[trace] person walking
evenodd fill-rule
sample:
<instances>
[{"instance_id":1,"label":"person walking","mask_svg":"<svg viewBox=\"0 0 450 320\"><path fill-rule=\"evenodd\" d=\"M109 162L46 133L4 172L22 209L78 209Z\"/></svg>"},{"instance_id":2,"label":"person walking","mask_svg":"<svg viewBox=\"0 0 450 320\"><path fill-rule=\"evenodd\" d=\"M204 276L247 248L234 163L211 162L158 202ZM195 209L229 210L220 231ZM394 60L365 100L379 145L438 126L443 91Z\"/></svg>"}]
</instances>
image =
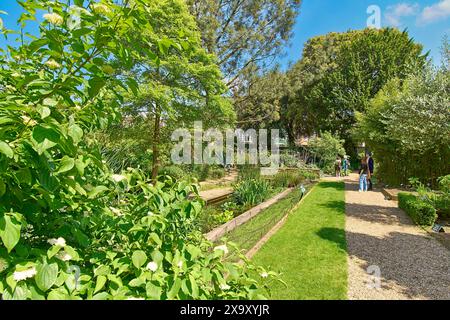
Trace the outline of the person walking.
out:
<instances>
[{"instance_id":1,"label":"person walking","mask_svg":"<svg viewBox=\"0 0 450 320\"><path fill-rule=\"evenodd\" d=\"M342 163L341 158L339 156L336 158L335 165L335 175L337 178L340 177L341 173L341 169Z\"/></svg>"},{"instance_id":2,"label":"person walking","mask_svg":"<svg viewBox=\"0 0 450 320\"><path fill-rule=\"evenodd\" d=\"M368 164L368 159L366 155L364 158L362 158L359 171L360 176L359 183L359 192L364 192L368 191L368 179L370 179L370 172Z\"/></svg>"},{"instance_id":3,"label":"person walking","mask_svg":"<svg viewBox=\"0 0 450 320\"><path fill-rule=\"evenodd\" d=\"M372 156L372 155L371 151L368 155L368 166L370 175L368 179L368 190L371 191L373 190L373 186L372 179L374 171L374 160Z\"/></svg>"},{"instance_id":4,"label":"person walking","mask_svg":"<svg viewBox=\"0 0 450 320\"><path fill-rule=\"evenodd\" d=\"M348 156L346 156L348 155L344 156L343 163L342 161L343 174L344 176L348 176L349 165Z\"/></svg>"}]
</instances>

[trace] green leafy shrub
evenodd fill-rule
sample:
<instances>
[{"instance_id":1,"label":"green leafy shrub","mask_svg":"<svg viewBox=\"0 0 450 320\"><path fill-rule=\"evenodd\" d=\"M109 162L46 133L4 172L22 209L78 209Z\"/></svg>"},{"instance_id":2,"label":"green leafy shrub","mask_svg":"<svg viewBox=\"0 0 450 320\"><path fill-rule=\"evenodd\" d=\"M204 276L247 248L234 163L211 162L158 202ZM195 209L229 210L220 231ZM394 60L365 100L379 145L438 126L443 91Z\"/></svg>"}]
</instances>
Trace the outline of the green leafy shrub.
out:
<instances>
[{"instance_id":1,"label":"green leafy shrub","mask_svg":"<svg viewBox=\"0 0 450 320\"><path fill-rule=\"evenodd\" d=\"M234 191L233 196L237 204L245 206L253 206L262 202L268 198L271 193L271 187L269 182L264 180L256 179L249 179L237 183L234 187Z\"/></svg>"},{"instance_id":2,"label":"green leafy shrub","mask_svg":"<svg viewBox=\"0 0 450 320\"><path fill-rule=\"evenodd\" d=\"M449 189L448 185L449 181L448 176L445 176L438 179L440 187L440 191L434 191L422 184L419 179L414 177L409 179L409 182L414 189L418 192L418 198L422 201L434 207L436 210L438 216L443 218L450 217L450 202Z\"/></svg>"},{"instance_id":3,"label":"green leafy shrub","mask_svg":"<svg viewBox=\"0 0 450 320\"><path fill-rule=\"evenodd\" d=\"M271 180L272 186L281 188L294 187L300 184L304 181L305 181L305 171L295 170L290 170L288 171L284 171L280 172L274 176Z\"/></svg>"},{"instance_id":4,"label":"green leafy shrub","mask_svg":"<svg viewBox=\"0 0 450 320\"><path fill-rule=\"evenodd\" d=\"M206 233L212 230L217 227L222 225L234 218L234 212L229 210L224 210L221 208L216 206L214 207L206 207L201 213L198 220L198 224L202 232L202 233Z\"/></svg>"},{"instance_id":5,"label":"green leafy shrub","mask_svg":"<svg viewBox=\"0 0 450 320\"><path fill-rule=\"evenodd\" d=\"M175 179L176 180L180 180L185 177L185 172L182 168L172 165L174 166L168 166L161 169L159 173L161 175L166 175L171 177Z\"/></svg>"},{"instance_id":6,"label":"green leafy shrub","mask_svg":"<svg viewBox=\"0 0 450 320\"><path fill-rule=\"evenodd\" d=\"M446 197L442 195L437 197L434 203L434 207L436 210L438 216L442 218L450 218L450 200Z\"/></svg>"},{"instance_id":7,"label":"green leafy shrub","mask_svg":"<svg viewBox=\"0 0 450 320\"><path fill-rule=\"evenodd\" d=\"M324 172L329 173L334 173L334 166L337 156L343 157L346 153L344 147L344 140L339 139L334 136L329 132L324 132L319 136L314 138L309 141L309 148L315 155L319 160L319 166Z\"/></svg>"},{"instance_id":8,"label":"green leafy shrub","mask_svg":"<svg viewBox=\"0 0 450 320\"><path fill-rule=\"evenodd\" d=\"M438 195L436 200L435 201L435 207L439 216L445 218L450 218L450 175L448 175L438 178L441 194Z\"/></svg>"},{"instance_id":9,"label":"green leafy shrub","mask_svg":"<svg viewBox=\"0 0 450 320\"><path fill-rule=\"evenodd\" d=\"M297 167L299 163L299 161L294 155L287 153L282 153L280 156L281 163L285 166L288 167Z\"/></svg>"},{"instance_id":10,"label":"green leafy shrub","mask_svg":"<svg viewBox=\"0 0 450 320\"><path fill-rule=\"evenodd\" d=\"M399 193L398 197L399 207L405 211L417 224L427 226L433 225L437 217L436 210L430 203L426 202L415 196L411 194L405 193Z\"/></svg>"},{"instance_id":11,"label":"green leafy shrub","mask_svg":"<svg viewBox=\"0 0 450 320\"><path fill-rule=\"evenodd\" d=\"M205 164L203 165L194 165L189 168L187 168L187 171L190 171L188 175L192 178L196 178L200 181L204 181L210 179L219 179L225 176L225 169L215 165L209 165Z\"/></svg>"},{"instance_id":12,"label":"green leafy shrub","mask_svg":"<svg viewBox=\"0 0 450 320\"><path fill-rule=\"evenodd\" d=\"M157 57L151 50L156 49L162 58L167 50L179 50L190 47L190 40L181 35L179 39L160 39L154 34L148 47L133 48L128 37L140 27L142 34L149 32L148 1L134 0L132 8L106 1L81 10L81 29L71 23L73 8L70 1L29 0L21 4L31 17L43 10L50 10L40 28L41 36L17 47L10 46L0 53L0 192L0 299L255 299L261 282L248 274L263 271L247 262L243 265L227 263L224 259L232 244L215 247L202 236L195 223L202 209L203 202L197 198L189 200L188 195L198 193L197 187L184 182L177 183L169 178L153 183L141 170L130 168L116 175L106 164L91 133L106 126L116 118L123 90L137 91L135 79L123 77L113 77L114 70L110 63L111 58L125 70L133 65L131 58L141 54ZM181 10L185 4L174 0L172 5Z\"/></svg>"},{"instance_id":13,"label":"green leafy shrub","mask_svg":"<svg viewBox=\"0 0 450 320\"><path fill-rule=\"evenodd\" d=\"M224 177L225 175L225 170L222 168L213 168L212 170L211 168L210 174L209 174L212 179L219 179Z\"/></svg>"},{"instance_id":14,"label":"green leafy shrub","mask_svg":"<svg viewBox=\"0 0 450 320\"><path fill-rule=\"evenodd\" d=\"M277 187L284 188L288 187L290 182L290 175L288 172L284 171L285 172L280 172L277 174L270 180L273 187Z\"/></svg>"},{"instance_id":15,"label":"green leafy shrub","mask_svg":"<svg viewBox=\"0 0 450 320\"><path fill-rule=\"evenodd\" d=\"M238 167L238 181L242 181L254 179L260 179L261 173L260 175L261 170L259 167L251 165L246 164Z\"/></svg>"},{"instance_id":16,"label":"green leafy shrub","mask_svg":"<svg viewBox=\"0 0 450 320\"><path fill-rule=\"evenodd\" d=\"M316 172L308 170L301 170L301 176L305 179L310 181L314 181L320 179L320 172L318 171Z\"/></svg>"},{"instance_id":17,"label":"green leafy shrub","mask_svg":"<svg viewBox=\"0 0 450 320\"><path fill-rule=\"evenodd\" d=\"M210 172L211 168L209 165L202 165L201 167L200 165L199 176L199 181L203 181L207 180L210 176Z\"/></svg>"},{"instance_id":18,"label":"green leafy shrub","mask_svg":"<svg viewBox=\"0 0 450 320\"><path fill-rule=\"evenodd\" d=\"M449 71L445 69L439 69L428 66L423 71L411 74L403 81L396 79L387 83L370 102L366 111L357 116L358 122L355 128L355 136L361 141L365 141L374 153L377 175L383 182L392 186L406 183L409 177L417 177L424 183L430 183L433 187L437 186L436 181L438 177L449 173L450 143L450 114L448 107L450 103L450 97L448 90L450 83Z\"/></svg>"},{"instance_id":19,"label":"green leafy shrub","mask_svg":"<svg viewBox=\"0 0 450 320\"><path fill-rule=\"evenodd\" d=\"M450 197L450 175L446 175L446 176L441 177L438 179L439 183L440 189L444 194L444 196L449 197Z\"/></svg>"},{"instance_id":20,"label":"green leafy shrub","mask_svg":"<svg viewBox=\"0 0 450 320\"><path fill-rule=\"evenodd\" d=\"M224 202L221 206L221 209L225 211L232 211L235 215L236 217L240 212L241 214L243 209L242 206L233 201L226 201L228 202Z\"/></svg>"}]
</instances>

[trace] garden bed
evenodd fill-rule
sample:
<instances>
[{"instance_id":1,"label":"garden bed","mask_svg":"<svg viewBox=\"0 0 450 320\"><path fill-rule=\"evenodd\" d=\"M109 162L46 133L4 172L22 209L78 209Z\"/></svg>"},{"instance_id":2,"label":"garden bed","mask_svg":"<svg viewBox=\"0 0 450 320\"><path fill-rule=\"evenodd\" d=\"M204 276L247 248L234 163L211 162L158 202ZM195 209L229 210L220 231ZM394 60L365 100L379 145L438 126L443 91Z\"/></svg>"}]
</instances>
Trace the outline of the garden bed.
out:
<instances>
[{"instance_id":1,"label":"garden bed","mask_svg":"<svg viewBox=\"0 0 450 320\"><path fill-rule=\"evenodd\" d=\"M270 206L270 198L275 197L289 189L298 187L302 184L310 184L312 180L317 180L317 174L300 169L281 170L275 175L269 177L260 175L260 168L255 166L245 166L239 169L236 183L231 187L218 190L201 191L200 195L206 202L206 206L199 217L197 223L202 233L207 234L213 230L237 218L248 211L253 212L258 211L265 208L264 203L268 201Z\"/></svg>"},{"instance_id":2,"label":"garden bed","mask_svg":"<svg viewBox=\"0 0 450 320\"><path fill-rule=\"evenodd\" d=\"M285 197L262 211L244 224L236 228L227 234L226 235L227 239L237 244L239 248L247 252L253 248L268 232L293 210L312 188L314 184L312 184L307 186L304 195L300 189L301 188L296 188Z\"/></svg>"},{"instance_id":3,"label":"garden bed","mask_svg":"<svg viewBox=\"0 0 450 320\"><path fill-rule=\"evenodd\" d=\"M207 239L214 242L217 241L227 233L233 230L239 226L245 223L257 215L263 210L269 207L274 204L281 199L285 198L287 195L293 191L293 189L289 188L270 199L256 206L242 214L236 217L230 221L216 228L209 232L205 235Z\"/></svg>"},{"instance_id":4,"label":"garden bed","mask_svg":"<svg viewBox=\"0 0 450 320\"><path fill-rule=\"evenodd\" d=\"M432 203L426 201L415 193L400 192L398 195L398 206L408 214L414 222L423 228L428 234L436 239L448 249L450 249L450 218L447 213L441 212L439 207L436 208ZM446 232L438 233L432 229L434 224L435 223L442 225L445 231Z\"/></svg>"}]
</instances>

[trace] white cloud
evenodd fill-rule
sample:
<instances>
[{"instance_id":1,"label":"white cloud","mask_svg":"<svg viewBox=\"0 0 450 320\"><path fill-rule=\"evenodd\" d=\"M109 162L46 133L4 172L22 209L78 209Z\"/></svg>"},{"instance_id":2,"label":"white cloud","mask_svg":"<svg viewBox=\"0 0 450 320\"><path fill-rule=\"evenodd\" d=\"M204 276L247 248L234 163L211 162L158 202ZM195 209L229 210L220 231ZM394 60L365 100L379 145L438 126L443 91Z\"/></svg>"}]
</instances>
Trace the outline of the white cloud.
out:
<instances>
[{"instance_id":1,"label":"white cloud","mask_svg":"<svg viewBox=\"0 0 450 320\"><path fill-rule=\"evenodd\" d=\"M422 11L418 18L418 23L422 25L430 23L450 17L450 0L442 0L430 6L425 7Z\"/></svg>"},{"instance_id":2,"label":"white cloud","mask_svg":"<svg viewBox=\"0 0 450 320\"><path fill-rule=\"evenodd\" d=\"M418 15L420 7L419 4L399 3L400 4L392 5L387 7L386 12L384 16L386 21L388 25L396 27L400 27L402 23L400 18Z\"/></svg>"}]
</instances>

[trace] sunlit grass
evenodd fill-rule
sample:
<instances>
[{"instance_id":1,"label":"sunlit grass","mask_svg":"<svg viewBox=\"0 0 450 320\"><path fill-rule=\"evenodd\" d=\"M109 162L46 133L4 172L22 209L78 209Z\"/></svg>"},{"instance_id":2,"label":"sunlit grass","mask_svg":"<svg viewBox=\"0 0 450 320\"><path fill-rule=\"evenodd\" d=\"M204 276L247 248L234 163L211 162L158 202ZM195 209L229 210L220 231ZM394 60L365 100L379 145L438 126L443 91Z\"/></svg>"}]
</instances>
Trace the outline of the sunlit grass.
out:
<instances>
[{"instance_id":1,"label":"sunlit grass","mask_svg":"<svg viewBox=\"0 0 450 320\"><path fill-rule=\"evenodd\" d=\"M346 299L347 291L347 249L345 237L345 209L344 182L320 182L312 191L296 211L291 214L286 223L257 253L252 260L256 263L282 273L282 278L287 287L278 282L271 284L271 299Z\"/></svg>"}]
</instances>

